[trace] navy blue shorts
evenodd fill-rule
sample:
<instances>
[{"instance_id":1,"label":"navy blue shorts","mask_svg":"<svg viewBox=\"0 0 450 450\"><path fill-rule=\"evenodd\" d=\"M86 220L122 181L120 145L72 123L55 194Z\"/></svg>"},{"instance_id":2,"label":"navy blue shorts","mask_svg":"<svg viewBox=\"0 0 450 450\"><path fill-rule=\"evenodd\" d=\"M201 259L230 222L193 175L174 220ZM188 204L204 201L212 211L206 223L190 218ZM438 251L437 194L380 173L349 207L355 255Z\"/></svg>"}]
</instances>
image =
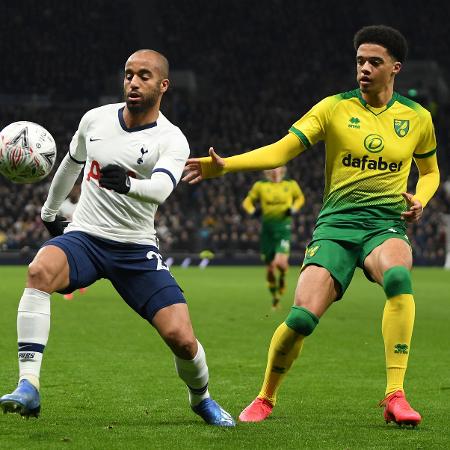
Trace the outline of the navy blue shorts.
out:
<instances>
[{"instance_id":1,"label":"navy blue shorts","mask_svg":"<svg viewBox=\"0 0 450 450\"><path fill-rule=\"evenodd\" d=\"M70 279L69 286L59 293L70 293L81 287L85 287L102 278L108 279L126 303L140 315L150 322L157 311L167 306L178 303L187 303L180 287L165 265L157 247L149 245L131 244L126 244L92 236L84 232L72 231L47 241L43 246L52 245L57 246L63 250L68 260L70 271L69 275Z\"/></svg>"}]
</instances>

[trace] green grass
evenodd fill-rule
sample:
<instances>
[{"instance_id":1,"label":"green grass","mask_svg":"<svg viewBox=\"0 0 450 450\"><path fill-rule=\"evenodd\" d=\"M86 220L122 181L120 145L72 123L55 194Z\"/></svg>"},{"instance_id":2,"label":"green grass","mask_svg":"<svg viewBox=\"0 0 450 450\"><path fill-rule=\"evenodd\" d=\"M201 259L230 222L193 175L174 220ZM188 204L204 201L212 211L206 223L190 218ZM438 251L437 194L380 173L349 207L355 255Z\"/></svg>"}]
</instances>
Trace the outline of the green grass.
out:
<instances>
[{"instance_id":1,"label":"green grass","mask_svg":"<svg viewBox=\"0 0 450 450\"><path fill-rule=\"evenodd\" d=\"M42 376L42 413L39 419L23 420L15 415L0 416L0 448L29 449L139 449L289 449L413 449L450 448L449 424L450 386L450 315L449 300L450 272L438 269L416 269L413 274L416 298L416 325L406 386L410 402L423 414L423 423L416 429L402 429L392 424L385 424L377 402L383 397L385 380L383 347L380 329L380 321L384 302L382 289L370 283L358 271L344 299L331 308L307 342L301 356L289 374L280 392L278 405L269 419L261 424L240 424L234 429L219 429L207 426L188 409L186 389L176 375L171 354L151 327L128 308L106 281L98 282L83 296L68 302L58 295L53 295L51 335L44 357ZM188 297L192 319L198 337L206 349L211 376L210 389L213 397L235 416L255 397L259 389L265 366L268 343L275 328L285 317L289 309L296 280L296 268L289 272L289 287L280 311L272 313L263 278L263 267L211 268L204 270L175 268L173 272ZM0 267L1 393L11 392L17 377L16 346L16 313L26 269L22 267Z\"/></svg>"}]
</instances>

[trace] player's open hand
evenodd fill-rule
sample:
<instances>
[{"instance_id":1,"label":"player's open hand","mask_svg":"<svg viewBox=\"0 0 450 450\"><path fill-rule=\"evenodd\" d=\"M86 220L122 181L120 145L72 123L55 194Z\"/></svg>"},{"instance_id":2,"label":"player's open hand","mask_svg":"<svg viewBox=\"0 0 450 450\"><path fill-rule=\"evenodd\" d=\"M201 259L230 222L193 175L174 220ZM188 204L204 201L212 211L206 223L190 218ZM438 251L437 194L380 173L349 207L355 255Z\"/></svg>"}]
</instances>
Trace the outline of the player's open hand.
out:
<instances>
[{"instance_id":1,"label":"player's open hand","mask_svg":"<svg viewBox=\"0 0 450 450\"><path fill-rule=\"evenodd\" d=\"M225 163L224 159L219 156L211 146L209 152L209 157L201 158L191 158L187 160L184 171L185 175L182 180L191 184L196 184L204 179L218 177L224 173Z\"/></svg>"},{"instance_id":2,"label":"player's open hand","mask_svg":"<svg viewBox=\"0 0 450 450\"><path fill-rule=\"evenodd\" d=\"M423 208L421 202L415 198L412 194L405 192L401 194L407 203L407 211L403 212L401 216L404 220L411 223L419 221L421 217L423 212Z\"/></svg>"}]
</instances>

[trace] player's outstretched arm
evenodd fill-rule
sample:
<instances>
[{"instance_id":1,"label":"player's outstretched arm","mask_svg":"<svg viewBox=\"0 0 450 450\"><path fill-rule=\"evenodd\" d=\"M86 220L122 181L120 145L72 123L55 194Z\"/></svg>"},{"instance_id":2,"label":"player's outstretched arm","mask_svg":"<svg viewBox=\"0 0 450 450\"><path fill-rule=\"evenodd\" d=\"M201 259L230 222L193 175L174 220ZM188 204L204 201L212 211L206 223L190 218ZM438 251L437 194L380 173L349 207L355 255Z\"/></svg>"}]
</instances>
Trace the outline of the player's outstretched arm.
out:
<instances>
[{"instance_id":1,"label":"player's outstretched arm","mask_svg":"<svg viewBox=\"0 0 450 450\"><path fill-rule=\"evenodd\" d=\"M247 171L256 171L276 168L285 164L290 160L301 153L305 148L299 139L294 135L290 133L278 141L267 146L256 149L252 151L226 158L222 158L215 153L214 149L210 148L210 157L202 158L192 158L188 160L185 169L185 174L183 181L193 184L205 179L218 177L230 172Z\"/></svg>"}]
</instances>

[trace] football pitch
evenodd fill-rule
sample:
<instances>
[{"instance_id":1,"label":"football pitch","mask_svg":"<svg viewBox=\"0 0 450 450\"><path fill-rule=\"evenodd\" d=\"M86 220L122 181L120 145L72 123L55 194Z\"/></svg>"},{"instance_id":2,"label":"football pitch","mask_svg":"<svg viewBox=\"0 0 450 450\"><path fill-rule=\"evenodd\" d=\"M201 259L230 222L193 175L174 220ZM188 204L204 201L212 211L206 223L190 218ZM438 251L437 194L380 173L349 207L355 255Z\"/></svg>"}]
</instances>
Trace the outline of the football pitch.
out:
<instances>
[{"instance_id":1,"label":"football pitch","mask_svg":"<svg viewBox=\"0 0 450 450\"><path fill-rule=\"evenodd\" d=\"M414 430L385 424L378 403L384 395L385 375L381 323L384 298L381 288L371 283L358 271L344 299L332 307L306 342L301 356L288 375L280 391L278 403L271 417L260 424L238 424L234 429L220 429L206 425L189 410L186 388L176 375L172 356L154 330L122 301L107 281L103 280L90 287L86 294L69 301L56 294L52 297L52 318L50 338L45 352L41 380L42 409L40 418L25 420L16 415L0 415L0 449L182 449L450 449L450 272L439 269L414 269L413 274L416 303L416 323L406 385L408 400L423 416L423 423ZM175 267L172 271L187 296L195 331L206 350L210 374L210 391L213 397L235 417L257 395L264 372L268 344L275 328L286 316L291 304L297 276L297 268L290 268L288 290L278 311L273 312L265 285L263 267L216 267L183 269ZM0 396L13 390L17 379L16 317L18 301L22 291L26 268L0 266L1 332Z\"/></svg>"}]
</instances>

